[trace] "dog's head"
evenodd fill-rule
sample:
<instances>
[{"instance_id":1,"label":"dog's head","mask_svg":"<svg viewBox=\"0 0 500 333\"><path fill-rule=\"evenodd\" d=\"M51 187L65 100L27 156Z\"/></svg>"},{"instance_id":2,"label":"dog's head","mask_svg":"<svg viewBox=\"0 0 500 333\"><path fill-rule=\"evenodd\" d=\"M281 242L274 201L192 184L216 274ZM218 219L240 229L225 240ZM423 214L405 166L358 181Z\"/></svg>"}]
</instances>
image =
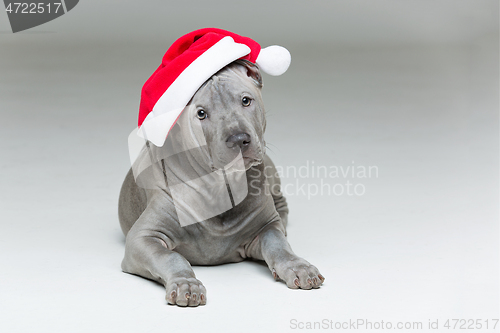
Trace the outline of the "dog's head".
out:
<instances>
[{"instance_id":1,"label":"dog's head","mask_svg":"<svg viewBox=\"0 0 500 333\"><path fill-rule=\"evenodd\" d=\"M215 74L200 87L178 120L184 129L189 128L191 139L200 142L205 140L210 158L209 164L212 169L220 169L235 159L241 151L246 169L261 163L265 152L265 143L263 137L266 125L265 114L261 93L262 80L259 68L254 64L245 60L238 60L225 67ZM201 127L204 138L199 137L200 131L195 131ZM189 135L183 135L185 139Z\"/></svg>"}]
</instances>

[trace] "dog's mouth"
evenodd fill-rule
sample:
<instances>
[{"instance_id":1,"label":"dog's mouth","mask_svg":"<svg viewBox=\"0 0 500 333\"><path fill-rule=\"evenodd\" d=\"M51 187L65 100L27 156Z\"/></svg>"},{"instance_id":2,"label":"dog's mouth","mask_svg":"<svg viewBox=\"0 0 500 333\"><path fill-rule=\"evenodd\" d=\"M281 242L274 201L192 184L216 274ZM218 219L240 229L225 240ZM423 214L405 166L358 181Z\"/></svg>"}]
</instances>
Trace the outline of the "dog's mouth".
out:
<instances>
[{"instance_id":1,"label":"dog's mouth","mask_svg":"<svg viewBox=\"0 0 500 333\"><path fill-rule=\"evenodd\" d=\"M259 151L259 153L255 154L252 152L248 151L248 152L239 153L238 155L230 157L231 156L226 156L213 161L210 166L212 171L216 171L224 169L233 169L235 170L240 169L240 171L247 170L254 166L261 164L263 162L263 158Z\"/></svg>"},{"instance_id":2,"label":"dog's mouth","mask_svg":"<svg viewBox=\"0 0 500 333\"><path fill-rule=\"evenodd\" d=\"M245 170L247 170L254 166L261 164L263 161L263 159L259 158L252 157L248 156L243 156L243 162ZM219 171L225 168L219 168L214 165L211 165L212 172L213 171Z\"/></svg>"},{"instance_id":3,"label":"dog's mouth","mask_svg":"<svg viewBox=\"0 0 500 333\"><path fill-rule=\"evenodd\" d=\"M262 163L262 158L258 158L250 156L243 156L243 161L244 159L245 163L247 162L251 162Z\"/></svg>"},{"instance_id":4,"label":"dog's mouth","mask_svg":"<svg viewBox=\"0 0 500 333\"><path fill-rule=\"evenodd\" d=\"M256 158L247 156L243 156L243 160L245 165L245 169L247 170L252 167L260 164L264 161L261 159Z\"/></svg>"},{"instance_id":5,"label":"dog's mouth","mask_svg":"<svg viewBox=\"0 0 500 333\"><path fill-rule=\"evenodd\" d=\"M249 144L241 143L234 144L230 146L226 142L217 145L211 149L209 147L209 152L212 155L211 168L213 172L219 169L224 169L226 170L231 169L243 171L244 170L248 170L252 167L263 163L263 158L266 151L261 138L252 137L252 140L248 139Z\"/></svg>"}]
</instances>

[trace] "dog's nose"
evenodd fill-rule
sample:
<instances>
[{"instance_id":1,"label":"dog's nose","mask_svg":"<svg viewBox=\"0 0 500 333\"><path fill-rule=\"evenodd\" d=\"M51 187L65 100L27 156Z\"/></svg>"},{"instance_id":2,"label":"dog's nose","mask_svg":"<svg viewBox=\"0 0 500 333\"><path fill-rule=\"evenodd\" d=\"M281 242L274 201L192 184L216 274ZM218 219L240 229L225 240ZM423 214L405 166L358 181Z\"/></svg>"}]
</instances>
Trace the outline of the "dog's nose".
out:
<instances>
[{"instance_id":1,"label":"dog's nose","mask_svg":"<svg viewBox=\"0 0 500 333\"><path fill-rule=\"evenodd\" d=\"M236 145L238 145L239 146L241 150L243 150L248 147L251 142L251 138L249 134L245 133L238 133L240 134L230 135L226 141L226 144L228 148L232 148Z\"/></svg>"}]
</instances>

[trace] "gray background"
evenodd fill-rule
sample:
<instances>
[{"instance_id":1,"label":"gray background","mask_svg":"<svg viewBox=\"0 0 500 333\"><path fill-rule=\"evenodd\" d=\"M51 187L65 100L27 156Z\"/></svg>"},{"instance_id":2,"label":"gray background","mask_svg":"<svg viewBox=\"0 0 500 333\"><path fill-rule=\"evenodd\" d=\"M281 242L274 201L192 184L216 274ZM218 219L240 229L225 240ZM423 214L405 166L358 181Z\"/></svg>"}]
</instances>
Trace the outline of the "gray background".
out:
<instances>
[{"instance_id":1,"label":"gray background","mask_svg":"<svg viewBox=\"0 0 500 333\"><path fill-rule=\"evenodd\" d=\"M5 11L0 13L0 330L4 332L105 332L174 332L193 329L202 331L291 332L290 319L304 321L366 319L376 322L423 321L425 329L429 319L439 319L441 328L447 318L480 319L499 318L499 197L498 193L499 159L499 1L488 1L332 1L274 2L184 1L180 4L163 1L87 1L81 1L71 12L51 22L25 32L12 35ZM289 48L293 64L283 77L264 76L264 98L269 115L266 138L272 149L269 153L278 165L300 167L308 162L326 166L377 165L379 177L350 180L366 187L364 196L289 195L290 215L289 240L296 252L316 265L327 279L322 289L310 291L288 290L284 284L274 282L266 267L252 262L194 269L208 291L209 305L191 310L165 305L163 286L119 271L125 243L117 219L117 200L121 182L128 169L127 136L136 124L141 86L159 64L168 46L183 33L211 25L254 38L264 46L276 44ZM345 183L346 179L325 179L330 184ZM304 184L318 183L319 179L299 179ZM283 180L285 185L297 181L290 177Z\"/></svg>"}]
</instances>

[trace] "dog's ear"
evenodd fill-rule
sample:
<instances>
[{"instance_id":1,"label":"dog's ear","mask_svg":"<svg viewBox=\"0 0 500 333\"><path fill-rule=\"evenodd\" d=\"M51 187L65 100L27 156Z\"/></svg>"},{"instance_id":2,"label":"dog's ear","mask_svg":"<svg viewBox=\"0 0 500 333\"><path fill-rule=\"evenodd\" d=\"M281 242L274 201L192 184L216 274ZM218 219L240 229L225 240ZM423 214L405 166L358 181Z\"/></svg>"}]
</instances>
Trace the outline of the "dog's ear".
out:
<instances>
[{"instance_id":1,"label":"dog's ear","mask_svg":"<svg viewBox=\"0 0 500 333\"><path fill-rule=\"evenodd\" d=\"M255 64L247 60L243 59L239 59L235 61L234 62L234 63L243 67L243 68L246 72L247 76L253 80L256 85L260 88L262 88L263 84L262 82L262 78L259 67Z\"/></svg>"}]
</instances>

